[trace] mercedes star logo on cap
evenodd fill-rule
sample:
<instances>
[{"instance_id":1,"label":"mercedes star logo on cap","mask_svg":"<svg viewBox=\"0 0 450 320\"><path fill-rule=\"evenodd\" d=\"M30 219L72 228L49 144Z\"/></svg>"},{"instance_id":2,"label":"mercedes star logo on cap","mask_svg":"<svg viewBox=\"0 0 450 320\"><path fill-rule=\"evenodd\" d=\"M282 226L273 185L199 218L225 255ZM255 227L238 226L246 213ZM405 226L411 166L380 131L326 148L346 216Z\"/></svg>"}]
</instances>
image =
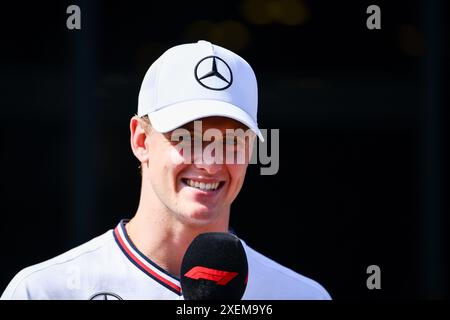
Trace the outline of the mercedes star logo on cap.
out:
<instances>
[{"instance_id":1,"label":"mercedes star logo on cap","mask_svg":"<svg viewBox=\"0 0 450 320\"><path fill-rule=\"evenodd\" d=\"M198 62L195 68L195 77L198 82L204 87L213 90L223 90L231 86L233 78L231 70L227 63L219 57L215 56L207 56Z\"/></svg>"}]
</instances>

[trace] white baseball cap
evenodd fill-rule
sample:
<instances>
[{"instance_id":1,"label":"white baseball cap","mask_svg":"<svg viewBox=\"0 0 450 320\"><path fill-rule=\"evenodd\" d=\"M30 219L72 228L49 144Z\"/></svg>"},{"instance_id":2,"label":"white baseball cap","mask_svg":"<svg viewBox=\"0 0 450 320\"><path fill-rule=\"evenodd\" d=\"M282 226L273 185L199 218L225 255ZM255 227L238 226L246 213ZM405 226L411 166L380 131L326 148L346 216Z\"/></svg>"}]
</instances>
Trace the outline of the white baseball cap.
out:
<instances>
[{"instance_id":1,"label":"white baseball cap","mask_svg":"<svg viewBox=\"0 0 450 320\"><path fill-rule=\"evenodd\" d=\"M154 129L164 133L175 129L187 123L201 118L213 116L221 116L234 119L244 124L257 134L261 141L265 141L257 125L257 112L258 94L256 77L251 67L243 58L229 50L202 40L195 43L183 44L171 48L164 53L151 65L144 78L140 89L138 101L138 116L148 115Z\"/></svg>"}]
</instances>

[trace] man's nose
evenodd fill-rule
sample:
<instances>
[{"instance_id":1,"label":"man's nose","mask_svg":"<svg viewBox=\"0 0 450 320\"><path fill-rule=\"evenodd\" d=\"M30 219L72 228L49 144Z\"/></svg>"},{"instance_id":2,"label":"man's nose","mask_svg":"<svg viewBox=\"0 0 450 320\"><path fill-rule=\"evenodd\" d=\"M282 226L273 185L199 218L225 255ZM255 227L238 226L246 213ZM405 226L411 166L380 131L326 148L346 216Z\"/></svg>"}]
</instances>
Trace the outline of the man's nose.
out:
<instances>
[{"instance_id":1,"label":"man's nose","mask_svg":"<svg viewBox=\"0 0 450 320\"><path fill-rule=\"evenodd\" d=\"M218 173L222 168L222 165L220 164L214 163L208 164L203 161L200 163L195 163L194 161L194 166L199 169L202 170L206 171L209 175L214 175Z\"/></svg>"},{"instance_id":2,"label":"man's nose","mask_svg":"<svg viewBox=\"0 0 450 320\"><path fill-rule=\"evenodd\" d=\"M206 158L202 151L202 153L196 152L198 153L194 153L194 159L193 163L196 168L206 171L209 175L214 175L222 169L222 163L221 159L216 159L216 157L210 157L206 156Z\"/></svg>"}]
</instances>

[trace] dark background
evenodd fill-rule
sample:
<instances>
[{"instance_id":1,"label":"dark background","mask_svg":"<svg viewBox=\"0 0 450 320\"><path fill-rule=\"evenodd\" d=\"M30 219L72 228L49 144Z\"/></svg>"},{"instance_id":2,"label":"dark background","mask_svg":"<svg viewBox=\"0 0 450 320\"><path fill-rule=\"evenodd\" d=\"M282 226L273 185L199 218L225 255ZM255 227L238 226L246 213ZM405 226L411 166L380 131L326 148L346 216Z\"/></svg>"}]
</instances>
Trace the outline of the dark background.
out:
<instances>
[{"instance_id":1,"label":"dark background","mask_svg":"<svg viewBox=\"0 0 450 320\"><path fill-rule=\"evenodd\" d=\"M443 94L447 85L448 35L444 31L444 1L319 1L306 0L248 1L123 2L115 5L108 1L3 3L0 21L1 153L1 253L0 292L20 269L55 256L112 228L123 218L131 218L138 206L140 183L138 164L129 147L129 119L136 111L140 83L148 67L160 54L173 45L205 39L233 50L245 58L254 68L260 86L259 127L280 129L280 171L274 176L259 176L259 165L250 165L246 183L232 209L232 227L249 245L285 265L320 282L335 299L448 298L447 222L444 175L446 171L444 105L449 105ZM66 29L66 7L71 4L80 5L82 30ZM375 3L381 7L381 30L368 30L366 7ZM373 263L381 267L381 290L368 290L366 268Z\"/></svg>"}]
</instances>

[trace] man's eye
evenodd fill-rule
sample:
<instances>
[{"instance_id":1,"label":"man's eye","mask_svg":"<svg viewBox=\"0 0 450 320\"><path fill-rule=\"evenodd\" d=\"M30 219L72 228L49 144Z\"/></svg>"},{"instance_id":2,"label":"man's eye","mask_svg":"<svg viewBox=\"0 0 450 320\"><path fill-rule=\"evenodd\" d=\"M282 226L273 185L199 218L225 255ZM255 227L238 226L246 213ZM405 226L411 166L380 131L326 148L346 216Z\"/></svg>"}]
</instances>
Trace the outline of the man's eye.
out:
<instances>
[{"instance_id":1,"label":"man's eye","mask_svg":"<svg viewBox=\"0 0 450 320\"><path fill-rule=\"evenodd\" d=\"M225 139L225 144L230 145L237 145L237 141L233 139L227 139L226 141Z\"/></svg>"},{"instance_id":2,"label":"man's eye","mask_svg":"<svg viewBox=\"0 0 450 320\"><path fill-rule=\"evenodd\" d=\"M229 137L225 139L225 144L229 145L233 145L235 146L239 144L239 142L237 138L233 137Z\"/></svg>"}]
</instances>

